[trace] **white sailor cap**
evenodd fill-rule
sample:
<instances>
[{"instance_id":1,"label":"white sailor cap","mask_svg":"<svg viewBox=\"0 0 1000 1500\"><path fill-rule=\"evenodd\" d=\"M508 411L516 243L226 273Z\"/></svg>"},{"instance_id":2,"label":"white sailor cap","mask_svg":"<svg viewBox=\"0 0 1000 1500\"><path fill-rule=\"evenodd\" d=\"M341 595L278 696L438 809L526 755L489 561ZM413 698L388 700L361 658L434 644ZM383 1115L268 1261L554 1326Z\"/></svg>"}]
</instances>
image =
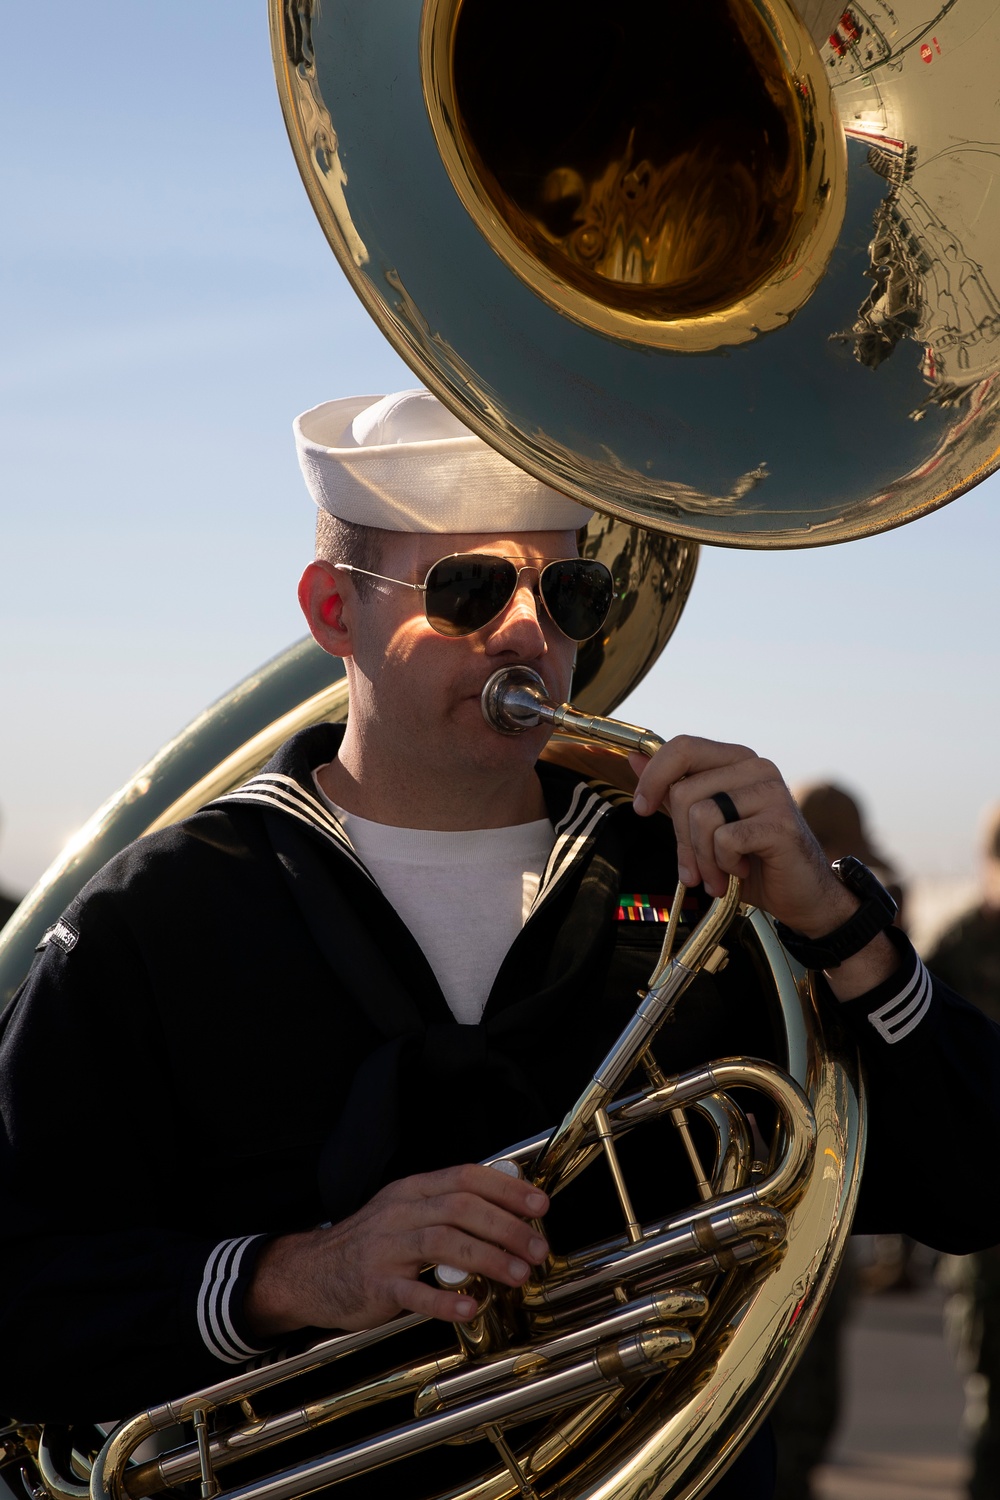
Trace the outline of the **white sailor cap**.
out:
<instances>
[{"instance_id":1,"label":"white sailor cap","mask_svg":"<svg viewBox=\"0 0 1000 1500\"><path fill-rule=\"evenodd\" d=\"M593 512L524 472L475 435L427 390L414 389L383 396L357 396L323 403L302 414L293 424L299 462L308 489L316 504L342 520L392 531L452 533L499 533L576 529L587 525Z\"/></svg>"}]
</instances>

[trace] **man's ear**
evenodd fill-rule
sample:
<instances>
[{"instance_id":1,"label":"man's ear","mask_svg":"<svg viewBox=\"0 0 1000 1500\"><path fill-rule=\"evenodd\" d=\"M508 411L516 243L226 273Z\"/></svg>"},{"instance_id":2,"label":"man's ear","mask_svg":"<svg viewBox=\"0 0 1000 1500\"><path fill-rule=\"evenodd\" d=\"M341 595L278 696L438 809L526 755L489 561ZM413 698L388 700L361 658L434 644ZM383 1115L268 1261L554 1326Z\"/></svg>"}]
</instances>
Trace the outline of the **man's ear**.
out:
<instances>
[{"instance_id":1,"label":"man's ear","mask_svg":"<svg viewBox=\"0 0 1000 1500\"><path fill-rule=\"evenodd\" d=\"M298 599L312 635L320 646L330 654L345 657L353 656L352 624L356 597L349 578L326 562L314 561L305 568L298 587Z\"/></svg>"}]
</instances>

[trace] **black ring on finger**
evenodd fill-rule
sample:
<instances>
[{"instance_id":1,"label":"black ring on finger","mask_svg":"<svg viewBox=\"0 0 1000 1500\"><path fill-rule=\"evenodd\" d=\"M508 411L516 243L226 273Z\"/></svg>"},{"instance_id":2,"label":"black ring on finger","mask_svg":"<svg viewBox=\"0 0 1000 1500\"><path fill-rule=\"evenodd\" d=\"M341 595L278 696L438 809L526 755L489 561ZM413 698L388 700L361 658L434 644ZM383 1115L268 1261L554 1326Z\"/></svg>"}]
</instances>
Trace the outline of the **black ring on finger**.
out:
<instances>
[{"instance_id":1,"label":"black ring on finger","mask_svg":"<svg viewBox=\"0 0 1000 1500\"><path fill-rule=\"evenodd\" d=\"M723 816L725 823L729 824L740 820L740 815L730 795L724 791L712 795L711 799L715 802Z\"/></svg>"}]
</instances>

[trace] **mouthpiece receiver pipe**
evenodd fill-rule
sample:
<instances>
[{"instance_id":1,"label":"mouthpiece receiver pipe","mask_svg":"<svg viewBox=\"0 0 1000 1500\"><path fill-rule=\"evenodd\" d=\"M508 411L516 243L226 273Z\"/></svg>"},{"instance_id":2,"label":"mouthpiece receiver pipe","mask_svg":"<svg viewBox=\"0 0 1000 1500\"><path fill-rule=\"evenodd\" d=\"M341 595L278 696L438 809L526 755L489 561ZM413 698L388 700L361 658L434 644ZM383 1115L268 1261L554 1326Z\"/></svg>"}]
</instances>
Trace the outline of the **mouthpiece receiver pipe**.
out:
<instances>
[{"instance_id":1,"label":"mouthpiece receiver pipe","mask_svg":"<svg viewBox=\"0 0 1000 1500\"><path fill-rule=\"evenodd\" d=\"M488 724L501 734L515 735L547 723L567 734L596 739L629 752L637 752L650 758L665 742L649 730L615 720L581 713L567 703L554 704L548 694L543 679L532 669L522 666L501 668L488 679L481 696L482 711Z\"/></svg>"}]
</instances>

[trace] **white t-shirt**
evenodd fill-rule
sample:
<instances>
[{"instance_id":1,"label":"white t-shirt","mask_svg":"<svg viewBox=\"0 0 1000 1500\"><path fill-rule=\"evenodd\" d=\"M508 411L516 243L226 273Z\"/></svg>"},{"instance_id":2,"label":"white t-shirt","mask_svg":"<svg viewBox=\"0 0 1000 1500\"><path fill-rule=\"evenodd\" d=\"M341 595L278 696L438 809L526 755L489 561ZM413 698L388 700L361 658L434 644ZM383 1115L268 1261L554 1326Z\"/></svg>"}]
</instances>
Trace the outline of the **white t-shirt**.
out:
<instances>
[{"instance_id":1,"label":"white t-shirt","mask_svg":"<svg viewBox=\"0 0 1000 1500\"><path fill-rule=\"evenodd\" d=\"M427 957L456 1020L464 1024L478 1024L500 965L531 910L556 835L548 818L507 827L455 832L402 828L373 822L343 810L326 796L318 781L318 769L312 773L318 795L339 820L351 844Z\"/></svg>"}]
</instances>

